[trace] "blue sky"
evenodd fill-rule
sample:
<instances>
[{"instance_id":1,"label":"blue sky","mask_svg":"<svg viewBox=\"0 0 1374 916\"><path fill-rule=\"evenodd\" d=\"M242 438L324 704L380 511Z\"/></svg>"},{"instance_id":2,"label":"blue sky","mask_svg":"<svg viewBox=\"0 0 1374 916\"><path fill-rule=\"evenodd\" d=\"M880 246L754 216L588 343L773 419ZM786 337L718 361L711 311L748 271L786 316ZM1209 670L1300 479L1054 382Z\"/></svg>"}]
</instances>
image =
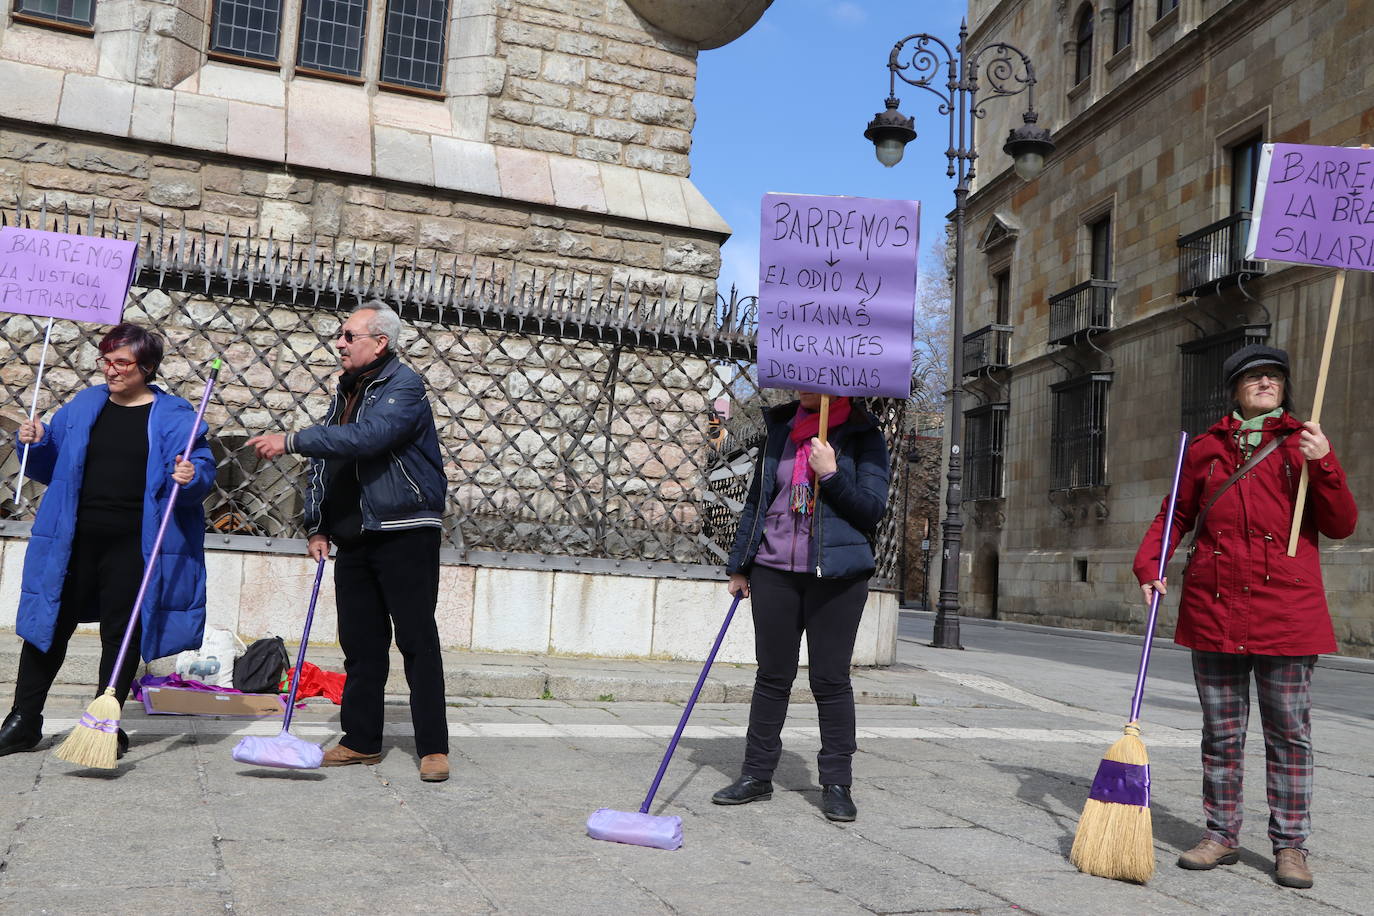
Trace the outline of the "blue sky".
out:
<instances>
[{"instance_id":1,"label":"blue sky","mask_svg":"<svg viewBox=\"0 0 1374 916\"><path fill-rule=\"evenodd\" d=\"M916 118L917 140L908 145L904 160L890 170L880 165L862 131L883 105L888 92L887 59L895 42L918 31L937 35L953 46L967 5L957 0L776 0L748 34L721 48L702 52L698 58L697 119L691 156L693 181L735 231L722 252L721 292L734 283L747 295L756 295L760 197L770 191L795 193L914 199L922 201L921 268L924 273L931 242L942 234L945 215L953 208L953 180L945 176L949 119L937 111L938 99L929 92L898 82L902 113Z\"/></svg>"}]
</instances>

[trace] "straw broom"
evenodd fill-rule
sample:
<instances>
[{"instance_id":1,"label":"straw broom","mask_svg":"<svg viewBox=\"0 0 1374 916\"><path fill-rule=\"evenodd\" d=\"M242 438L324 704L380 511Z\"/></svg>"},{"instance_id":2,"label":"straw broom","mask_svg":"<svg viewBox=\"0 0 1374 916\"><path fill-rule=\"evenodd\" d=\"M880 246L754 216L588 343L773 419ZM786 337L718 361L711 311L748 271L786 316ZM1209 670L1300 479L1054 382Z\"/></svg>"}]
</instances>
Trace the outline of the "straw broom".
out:
<instances>
[{"instance_id":1,"label":"straw broom","mask_svg":"<svg viewBox=\"0 0 1374 916\"><path fill-rule=\"evenodd\" d=\"M155 541L151 550L109 683L103 693L92 701L76 726L54 753L58 758L83 767L103 769L115 769L118 754L118 729L122 707L115 695L114 678L118 677L129 649L133 632L140 617L143 602L180 489L180 485L174 485L171 490ZM222 361L217 357L213 362L196 415L192 423L187 443L181 454L188 461Z\"/></svg>"},{"instance_id":2,"label":"straw broom","mask_svg":"<svg viewBox=\"0 0 1374 916\"><path fill-rule=\"evenodd\" d=\"M1150 784L1148 754L1140 735L1139 719L1144 686L1160 600L1157 590L1152 596L1130 717L1121 737L1104 754L1082 813L1069 859L1083 873L1144 884L1154 875L1155 865L1149 795ZM1188 437L1186 432L1181 434L1175 471L1164 522L1157 579L1163 580L1167 563L1175 510Z\"/></svg>"}]
</instances>

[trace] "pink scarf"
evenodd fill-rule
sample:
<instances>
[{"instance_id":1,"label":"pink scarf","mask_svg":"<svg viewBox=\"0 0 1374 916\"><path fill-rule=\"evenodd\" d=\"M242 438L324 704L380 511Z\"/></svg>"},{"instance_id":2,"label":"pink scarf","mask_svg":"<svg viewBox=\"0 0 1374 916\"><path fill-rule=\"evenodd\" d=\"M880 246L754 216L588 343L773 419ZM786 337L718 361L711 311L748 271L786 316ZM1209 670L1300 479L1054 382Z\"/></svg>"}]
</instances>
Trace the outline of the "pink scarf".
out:
<instances>
[{"instance_id":1,"label":"pink scarf","mask_svg":"<svg viewBox=\"0 0 1374 916\"><path fill-rule=\"evenodd\" d=\"M811 439L818 435L820 427L820 413L806 410L799 405L788 437L797 447L791 478L791 496L790 507L795 514L806 515L814 514L815 489L808 459L812 450ZM846 421L851 413L851 400L847 397L831 397L827 430L832 430Z\"/></svg>"}]
</instances>

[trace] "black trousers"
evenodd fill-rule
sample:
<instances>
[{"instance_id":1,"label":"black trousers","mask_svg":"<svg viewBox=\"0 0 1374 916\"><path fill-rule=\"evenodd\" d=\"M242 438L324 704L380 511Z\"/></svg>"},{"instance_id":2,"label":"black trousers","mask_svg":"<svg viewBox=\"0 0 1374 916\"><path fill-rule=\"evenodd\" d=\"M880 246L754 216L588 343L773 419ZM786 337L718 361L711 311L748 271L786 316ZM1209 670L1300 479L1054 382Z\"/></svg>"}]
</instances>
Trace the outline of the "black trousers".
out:
<instances>
[{"instance_id":1,"label":"black trousers","mask_svg":"<svg viewBox=\"0 0 1374 916\"><path fill-rule=\"evenodd\" d=\"M65 659L70 640L81 618L97 614L102 645L97 696L108 686L143 574L143 559L138 531L121 534L78 533L74 541L50 648L45 653L26 640L22 645L15 689L14 709L25 715L41 715L47 695ZM135 627L124 663L114 683L116 697L121 704L126 700L140 659L141 620Z\"/></svg>"},{"instance_id":2,"label":"black trousers","mask_svg":"<svg viewBox=\"0 0 1374 916\"><path fill-rule=\"evenodd\" d=\"M438 595L440 530L434 527L366 534L361 538L340 543L335 564L335 578L339 641L344 653L346 678L341 707L342 743L351 750L371 754L382 750L384 690L389 671L389 652L394 628L395 642L402 656L409 691L417 754L449 753L443 668L435 615Z\"/></svg>"},{"instance_id":3,"label":"black trousers","mask_svg":"<svg viewBox=\"0 0 1374 916\"><path fill-rule=\"evenodd\" d=\"M758 668L749 717L743 775L770 781L781 754L781 733L786 717L790 692L797 673L801 636L806 635L809 657L809 683L818 707L821 747L817 760L821 784L850 786L852 779L851 761L856 748L854 700L850 672L854 643L868 592L868 579L823 579L804 573L784 572L756 565L749 574Z\"/></svg>"}]
</instances>

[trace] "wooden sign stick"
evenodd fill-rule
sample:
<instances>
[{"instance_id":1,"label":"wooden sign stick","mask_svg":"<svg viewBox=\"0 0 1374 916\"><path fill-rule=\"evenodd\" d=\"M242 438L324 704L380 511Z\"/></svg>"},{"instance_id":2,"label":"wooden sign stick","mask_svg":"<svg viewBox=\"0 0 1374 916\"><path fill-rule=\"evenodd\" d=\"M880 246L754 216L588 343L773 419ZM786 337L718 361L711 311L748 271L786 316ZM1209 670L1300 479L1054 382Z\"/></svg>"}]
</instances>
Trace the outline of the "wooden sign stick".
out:
<instances>
[{"instance_id":1,"label":"wooden sign stick","mask_svg":"<svg viewBox=\"0 0 1374 916\"><path fill-rule=\"evenodd\" d=\"M1345 281L1345 269L1336 272L1316 387L1312 412L1310 418L1312 422L1319 423L1324 399L1324 394ZM1295 557L1309 482L1308 466L1304 460L1301 472L1287 550L1288 557Z\"/></svg>"},{"instance_id":2,"label":"wooden sign stick","mask_svg":"<svg viewBox=\"0 0 1374 916\"><path fill-rule=\"evenodd\" d=\"M818 438L823 445L827 442L828 434L828 419L830 407L831 396L823 393L820 408L819 433Z\"/></svg>"}]
</instances>

